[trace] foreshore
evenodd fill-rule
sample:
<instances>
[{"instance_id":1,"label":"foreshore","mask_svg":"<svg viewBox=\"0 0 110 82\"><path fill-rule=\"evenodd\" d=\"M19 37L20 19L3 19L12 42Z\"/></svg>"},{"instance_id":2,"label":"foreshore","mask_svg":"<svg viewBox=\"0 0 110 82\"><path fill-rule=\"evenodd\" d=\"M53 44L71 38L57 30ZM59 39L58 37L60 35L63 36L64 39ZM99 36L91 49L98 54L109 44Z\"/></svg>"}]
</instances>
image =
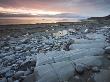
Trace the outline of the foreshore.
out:
<instances>
[{"instance_id":1,"label":"foreshore","mask_svg":"<svg viewBox=\"0 0 110 82\"><path fill-rule=\"evenodd\" d=\"M73 23L69 22L71 23L47 23L41 24L11 25L0 25L0 77L0 82L52 82L105 82L103 81L109 82L110 81L109 77L110 73L110 25L97 24L83 23L77 22L79 23Z\"/></svg>"}]
</instances>

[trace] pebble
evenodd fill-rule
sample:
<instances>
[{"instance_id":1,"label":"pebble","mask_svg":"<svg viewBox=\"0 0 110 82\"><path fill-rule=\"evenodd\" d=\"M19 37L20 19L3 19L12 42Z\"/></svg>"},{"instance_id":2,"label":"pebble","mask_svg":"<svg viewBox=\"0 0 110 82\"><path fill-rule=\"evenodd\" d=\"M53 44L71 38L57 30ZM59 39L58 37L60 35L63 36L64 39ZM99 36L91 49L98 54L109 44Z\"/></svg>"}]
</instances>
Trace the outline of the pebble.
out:
<instances>
[{"instance_id":1,"label":"pebble","mask_svg":"<svg viewBox=\"0 0 110 82\"><path fill-rule=\"evenodd\" d=\"M15 47L16 51L18 51L22 50L22 47L17 46Z\"/></svg>"},{"instance_id":2,"label":"pebble","mask_svg":"<svg viewBox=\"0 0 110 82\"><path fill-rule=\"evenodd\" d=\"M80 79L80 77L76 75L76 76L73 77L76 79Z\"/></svg>"}]
</instances>

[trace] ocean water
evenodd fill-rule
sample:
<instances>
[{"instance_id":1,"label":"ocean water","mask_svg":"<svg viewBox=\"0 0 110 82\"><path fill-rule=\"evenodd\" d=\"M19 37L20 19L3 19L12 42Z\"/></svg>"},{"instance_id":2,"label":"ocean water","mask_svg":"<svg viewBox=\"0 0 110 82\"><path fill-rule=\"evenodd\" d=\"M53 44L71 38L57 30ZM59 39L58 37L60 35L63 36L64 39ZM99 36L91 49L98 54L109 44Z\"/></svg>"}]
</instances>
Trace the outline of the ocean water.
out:
<instances>
[{"instance_id":1,"label":"ocean water","mask_svg":"<svg viewBox=\"0 0 110 82\"><path fill-rule=\"evenodd\" d=\"M80 20L76 18L44 18L30 17L2 17L4 18L0 18L0 25L14 24L30 24L43 23L50 23L63 22L76 22Z\"/></svg>"}]
</instances>

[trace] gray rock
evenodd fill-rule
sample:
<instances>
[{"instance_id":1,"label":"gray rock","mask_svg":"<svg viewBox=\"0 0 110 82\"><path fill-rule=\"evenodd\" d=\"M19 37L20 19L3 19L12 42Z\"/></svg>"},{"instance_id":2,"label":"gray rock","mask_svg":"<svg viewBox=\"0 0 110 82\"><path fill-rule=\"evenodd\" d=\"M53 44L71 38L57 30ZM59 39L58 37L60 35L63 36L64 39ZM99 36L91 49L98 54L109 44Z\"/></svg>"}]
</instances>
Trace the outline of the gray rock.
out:
<instances>
[{"instance_id":1,"label":"gray rock","mask_svg":"<svg viewBox=\"0 0 110 82\"><path fill-rule=\"evenodd\" d=\"M103 42L97 42L99 43L95 42L93 43L89 43L79 44L81 43L77 44L74 44L70 45L69 49L71 50L78 49L83 49L96 48L103 48L107 45Z\"/></svg>"},{"instance_id":2,"label":"gray rock","mask_svg":"<svg viewBox=\"0 0 110 82\"><path fill-rule=\"evenodd\" d=\"M80 77L76 75L74 78L76 79L80 79Z\"/></svg>"},{"instance_id":3,"label":"gray rock","mask_svg":"<svg viewBox=\"0 0 110 82\"><path fill-rule=\"evenodd\" d=\"M8 82L14 82L12 78L8 78L8 80L7 78Z\"/></svg>"},{"instance_id":4,"label":"gray rock","mask_svg":"<svg viewBox=\"0 0 110 82\"><path fill-rule=\"evenodd\" d=\"M24 76L25 71L19 71L15 73L13 77L15 79L13 80L17 80L22 76Z\"/></svg>"},{"instance_id":5,"label":"gray rock","mask_svg":"<svg viewBox=\"0 0 110 82\"><path fill-rule=\"evenodd\" d=\"M1 74L5 75L9 70L10 72L10 69L12 68L8 67L3 69L0 71L0 75Z\"/></svg>"},{"instance_id":6,"label":"gray rock","mask_svg":"<svg viewBox=\"0 0 110 82\"><path fill-rule=\"evenodd\" d=\"M5 51L8 51L9 49L9 47L4 47Z\"/></svg>"},{"instance_id":7,"label":"gray rock","mask_svg":"<svg viewBox=\"0 0 110 82\"><path fill-rule=\"evenodd\" d=\"M15 82L19 82L19 80L15 80L17 81L13 81Z\"/></svg>"},{"instance_id":8,"label":"gray rock","mask_svg":"<svg viewBox=\"0 0 110 82\"><path fill-rule=\"evenodd\" d=\"M34 73L29 75L28 75L24 78L23 82L36 82L36 78Z\"/></svg>"},{"instance_id":9,"label":"gray rock","mask_svg":"<svg viewBox=\"0 0 110 82\"><path fill-rule=\"evenodd\" d=\"M17 46L16 45L15 50L19 51L22 50L22 47Z\"/></svg>"},{"instance_id":10,"label":"gray rock","mask_svg":"<svg viewBox=\"0 0 110 82\"><path fill-rule=\"evenodd\" d=\"M100 72L100 69L97 67L93 67L92 70L94 72Z\"/></svg>"},{"instance_id":11,"label":"gray rock","mask_svg":"<svg viewBox=\"0 0 110 82\"><path fill-rule=\"evenodd\" d=\"M110 55L108 55L107 58L108 59L110 60Z\"/></svg>"},{"instance_id":12,"label":"gray rock","mask_svg":"<svg viewBox=\"0 0 110 82\"><path fill-rule=\"evenodd\" d=\"M82 74L84 71L85 70L84 65L80 64L78 65L76 65L75 69L77 73Z\"/></svg>"},{"instance_id":13,"label":"gray rock","mask_svg":"<svg viewBox=\"0 0 110 82\"><path fill-rule=\"evenodd\" d=\"M94 77L95 81L96 82L110 82L110 70L101 70L100 73L96 73Z\"/></svg>"},{"instance_id":14,"label":"gray rock","mask_svg":"<svg viewBox=\"0 0 110 82\"><path fill-rule=\"evenodd\" d=\"M6 78L2 78L1 77L0 82L7 82Z\"/></svg>"},{"instance_id":15,"label":"gray rock","mask_svg":"<svg viewBox=\"0 0 110 82\"><path fill-rule=\"evenodd\" d=\"M9 70L11 71L6 72L5 77L8 78L13 76L14 75L14 71L13 71Z\"/></svg>"},{"instance_id":16,"label":"gray rock","mask_svg":"<svg viewBox=\"0 0 110 82\"><path fill-rule=\"evenodd\" d=\"M2 59L0 59L0 64L2 61Z\"/></svg>"},{"instance_id":17,"label":"gray rock","mask_svg":"<svg viewBox=\"0 0 110 82\"><path fill-rule=\"evenodd\" d=\"M21 40L22 45L23 44L25 44L29 43L30 40L27 38L25 38Z\"/></svg>"},{"instance_id":18,"label":"gray rock","mask_svg":"<svg viewBox=\"0 0 110 82\"><path fill-rule=\"evenodd\" d=\"M28 71L25 71L24 75L26 76L32 74L32 71L29 69L26 70Z\"/></svg>"}]
</instances>

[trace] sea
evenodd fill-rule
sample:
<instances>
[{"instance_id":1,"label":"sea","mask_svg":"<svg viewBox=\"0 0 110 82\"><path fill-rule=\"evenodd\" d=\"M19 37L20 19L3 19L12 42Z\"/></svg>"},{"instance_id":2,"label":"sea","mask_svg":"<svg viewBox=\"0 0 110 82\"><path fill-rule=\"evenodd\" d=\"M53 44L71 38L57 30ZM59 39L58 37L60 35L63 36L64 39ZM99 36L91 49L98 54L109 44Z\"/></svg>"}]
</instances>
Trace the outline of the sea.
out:
<instances>
[{"instance_id":1,"label":"sea","mask_svg":"<svg viewBox=\"0 0 110 82\"><path fill-rule=\"evenodd\" d=\"M76 22L80 21L80 19L74 18L48 18L34 17L0 17L0 25L4 25L15 24L31 24L44 23L50 23L63 22Z\"/></svg>"}]
</instances>

